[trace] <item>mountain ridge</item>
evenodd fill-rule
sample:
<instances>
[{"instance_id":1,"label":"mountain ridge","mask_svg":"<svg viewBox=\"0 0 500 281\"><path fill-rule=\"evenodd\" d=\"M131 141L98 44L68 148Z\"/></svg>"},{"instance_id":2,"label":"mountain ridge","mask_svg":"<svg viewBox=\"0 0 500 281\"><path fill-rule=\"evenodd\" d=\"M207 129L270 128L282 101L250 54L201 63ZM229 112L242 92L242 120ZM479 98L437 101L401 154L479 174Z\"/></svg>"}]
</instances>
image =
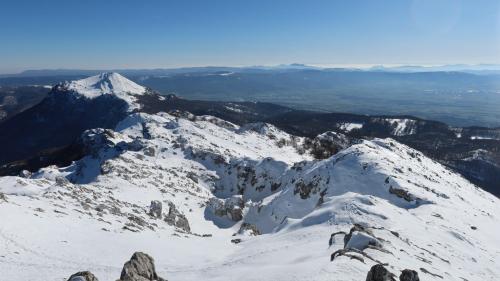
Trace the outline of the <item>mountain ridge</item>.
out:
<instances>
[{"instance_id":1,"label":"mountain ridge","mask_svg":"<svg viewBox=\"0 0 500 281\"><path fill-rule=\"evenodd\" d=\"M0 175L16 175L24 169L33 171L48 165L67 165L82 156L82 147L79 139L84 130L99 127L111 129L130 112L144 112L152 114L164 111L182 115L183 110L198 115L213 115L239 125L255 122L265 122L273 124L289 133L310 138L309 142L317 147L322 147L321 141L315 140L319 134L330 131L347 135L352 140L377 137L381 138L392 137L455 169L470 180L496 195L500 195L499 183L500 159L497 148L500 141L500 130L473 127L467 128L453 128L440 122L405 116L382 115L378 116L302 111L268 103L254 102L220 102L188 100L172 95L162 96L147 88L145 94L133 95L124 94L122 98L114 94L102 94L110 87L96 88L100 94L91 99L67 89L68 82L57 85L48 97L39 104L20 114L14 119L0 124L0 129L5 133L0 136L0 140L5 144L0 150ZM315 153L319 157L329 157L318 149ZM91 83L84 84L92 85L97 83L99 76L94 76ZM484 150L483 157L475 157L478 150ZM331 151L336 152L339 148L331 147ZM121 76L118 80L127 79ZM107 81L99 85L107 85Z\"/></svg>"},{"instance_id":2,"label":"mountain ridge","mask_svg":"<svg viewBox=\"0 0 500 281\"><path fill-rule=\"evenodd\" d=\"M102 280L114 280L122 268L115 264L139 249L155 256L158 273L170 280L191 280L199 278L206 280L290 280L292 275L294 279L355 281L365 278L372 265L385 262L389 271L397 275L404 269L416 270L422 280L495 280L500 277L497 256L500 251L497 234L499 206L498 199L476 187L459 175L415 150L392 139L373 139L354 144L323 160L315 160L304 148L305 138L288 134L271 125L259 123L242 127L212 116L130 113L112 129L90 129L83 134L84 157L64 167L48 166L32 174L26 173L21 177L0 177L0 191L4 198L0 205L0 215L14 217L0 225L0 243L7 251L0 268L6 278L59 280L81 270L90 270ZM346 243L331 233L348 232L353 229ZM38 232L28 231L26 224Z\"/></svg>"}]
</instances>

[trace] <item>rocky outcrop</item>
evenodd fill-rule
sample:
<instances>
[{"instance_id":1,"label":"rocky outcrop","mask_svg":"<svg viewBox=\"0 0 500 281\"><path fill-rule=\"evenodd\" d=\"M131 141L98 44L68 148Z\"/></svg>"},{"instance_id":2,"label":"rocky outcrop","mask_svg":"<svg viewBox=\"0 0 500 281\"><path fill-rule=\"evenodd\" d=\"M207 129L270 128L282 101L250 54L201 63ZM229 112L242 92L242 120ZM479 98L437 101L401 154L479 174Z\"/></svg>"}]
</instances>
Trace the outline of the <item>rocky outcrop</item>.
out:
<instances>
[{"instance_id":1,"label":"rocky outcrop","mask_svg":"<svg viewBox=\"0 0 500 281\"><path fill-rule=\"evenodd\" d=\"M317 159L326 159L334 155L341 150L347 147L354 142L343 134L337 132L329 131L319 135L313 139L306 139L303 145L305 149L310 151L311 155L312 155Z\"/></svg>"},{"instance_id":2,"label":"rocky outcrop","mask_svg":"<svg viewBox=\"0 0 500 281\"><path fill-rule=\"evenodd\" d=\"M5 194L0 192L0 203L5 202L7 202L7 198Z\"/></svg>"},{"instance_id":3,"label":"rocky outcrop","mask_svg":"<svg viewBox=\"0 0 500 281\"><path fill-rule=\"evenodd\" d=\"M369 246L376 247L382 247L380 241L374 235L371 229L368 227L363 226L359 224L354 224L348 233L341 231L332 234L329 241L329 245L331 246L336 235L344 235L344 248L355 248L359 250L363 250ZM364 241L366 243L360 243Z\"/></svg>"},{"instance_id":4,"label":"rocky outcrop","mask_svg":"<svg viewBox=\"0 0 500 281\"><path fill-rule=\"evenodd\" d=\"M152 201L151 202L149 211L149 215L155 218L157 218L161 219L162 217L162 204L161 202L157 200L154 200Z\"/></svg>"},{"instance_id":5,"label":"rocky outcrop","mask_svg":"<svg viewBox=\"0 0 500 281\"><path fill-rule=\"evenodd\" d=\"M224 200L217 198L211 198L208 203L208 205L212 212L217 216L222 217L226 217L235 222L242 220L243 216L243 212L244 202L241 196L234 196Z\"/></svg>"},{"instance_id":6,"label":"rocky outcrop","mask_svg":"<svg viewBox=\"0 0 500 281\"><path fill-rule=\"evenodd\" d=\"M308 199L312 194L316 194L320 192L320 180L319 178L315 178L307 183L305 183L302 179L296 182L295 183L294 194L299 194L301 199Z\"/></svg>"},{"instance_id":7,"label":"rocky outcrop","mask_svg":"<svg viewBox=\"0 0 500 281\"><path fill-rule=\"evenodd\" d=\"M366 281L395 281L393 274L388 271L382 264L377 264L373 266L372 267L368 273L366 279Z\"/></svg>"},{"instance_id":8,"label":"rocky outcrop","mask_svg":"<svg viewBox=\"0 0 500 281\"><path fill-rule=\"evenodd\" d=\"M256 225L248 223L242 223L242 224L238 232L238 234L246 234L254 236L260 235L261 233L257 227Z\"/></svg>"},{"instance_id":9,"label":"rocky outcrop","mask_svg":"<svg viewBox=\"0 0 500 281\"><path fill-rule=\"evenodd\" d=\"M172 202L168 202L169 211L168 212L164 219L164 221L168 223L170 225L174 226L183 230L186 232L190 232L191 231L190 227L189 222L184 214L180 213Z\"/></svg>"},{"instance_id":10,"label":"rocky outcrop","mask_svg":"<svg viewBox=\"0 0 500 281\"><path fill-rule=\"evenodd\" d=\"M373 232L371 227L365 226L358 224L354 224L354 226L350 229L349 233L342 231L337 232L332 234L329 241L330 246L333 244L335 236L338 235L344 235L344 247L336 251L331 254L331 261L338 257L343 256L358 260L364 263L364 258L371 260L380 264L381 262L363 251L368 248L373 250L377 250L382 252L389 253L386 249L384 249L380 239L375 236Z\"/></svg>"},{"instance_id":11,"label":"rocky outcrop","mask_svg":"<svg viewBox=\"0 0 500 281\"><path fill-rule=\"evenodd\" d=\"M395 187L390 186L389 191L389 193L396 195L396 196L405 200L409 202L416 200L416 199L412 194L407 191L403 189L393 188Z\"/></svg>"},{"instance_id":12,"label":"rocky outcrop","mask_svg":"<svg viewBox=\"0 0 500 281\"><path fill-rule=\"evenodd\" d=\"M158 276L155 269L154 259L147 254L140 252L135 252L132 256L130 260L125 263L122 270L119 281L168 281L163 278ZM88 271L82 271L71 275L67 281L98 281L95 275Z\"/></svg>"},{"instance_id":13,"label":"rocky outcrop","mask_svg":"<svg viewBox=\"0 0 500 281\"><path fill-rule=\"evenodd\" d=\"M416 271L408 269L404 269L399 277L399 280L402 281L420 281L418 275L418 274Z\"/></svg>"},{"instance_id":14,"label":"rocky outcrop","mask_svg":"<svg viewBox=\"0 0 500 281\"><path fill-rule=\"evenodd\" d=\"M114 133L112 130L108 129L96 128L98 129L91 129L84 132L81 137L81 140L85 153L94 156L92 157L97 157L99 151L104 148L110 148L114 146L113 142L110 140L114 137Z\"/></svg>"},{"instance_id":15,"label":"rocky outcrop","mask_svg":"<svg viewBox=\"0 0 500 281\"><path fill-rule=\"evenodd\" d=\"M146 156L154 157L156 154L156 149L153 147L145 147L143 151Z\"/></svg>"},{"instance_id":16,"label":"rocky outcrop","mask_svg":"<svg viewBox=\"0 0 500 281\"><path fill-rule=\"evenodd\" d=\"M98 280L91 272L87 271L81 271L83 272L78 272L74 274L69 277L68 281L98 281Z\"/></svg>"},{"instance_id":17,"label":"rocky outcrop","mask_svg":"<svg viewBox=\"0 0 500 281\"><path fill-rule=\"evenodd\" d=\"M135 252L129 261L124 264L119 281L168 281L162 278L157 275L155 268L154 259L150 256L144 253L140 252Z\"/></svg>"}]
</instances>

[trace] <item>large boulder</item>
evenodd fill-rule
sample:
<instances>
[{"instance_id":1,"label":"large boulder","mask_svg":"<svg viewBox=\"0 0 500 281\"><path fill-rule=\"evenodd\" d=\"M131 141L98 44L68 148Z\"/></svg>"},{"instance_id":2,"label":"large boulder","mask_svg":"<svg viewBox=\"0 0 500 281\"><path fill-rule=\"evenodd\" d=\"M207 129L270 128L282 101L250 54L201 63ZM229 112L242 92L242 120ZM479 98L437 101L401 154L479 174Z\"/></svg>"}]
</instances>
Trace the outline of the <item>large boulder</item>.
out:
<instances>
[{"instance_id":1,"label":"large boulder","mask_svg":"<svg viewBox=\"0 0 500 281\"><path fill-rule=\"evenodd\" d=\"M393 274L392 274L381 264L377 264L373 266L372 267L368 273L366 279L366 281L395 281Z\"/></svg>"},{"instance_id":2,"label":"large boulder","mask_svg":"<svg viewBox=\"0 0 500 281\"><path fill-rule=\"evenodd\" d=\"M91 272L87 271L81 271L83 272L78 272L74 274L69 277L68 281L98 281L98 280Z\"/></svg>"},{"instance_id":3,"label":"large boulder","mask_svg":"<svg viewBox=\"0 0 500 281\"><path fill-rule=\"evenodd\" d=\"M144 253L140 252L135 252L129 261L124 264L119 281L165 281L167 280L158 276L155 270L154 259L150 256Z\"/></svg>"},{"instance_id":4,"label":"large boulder","mask_svg":"<svg viewBox=\"0 0 500 281\"><path fill-rule=\"evenodd\" d=\"M152 200L150 206L149 215L153 216L153 217L161 219L162 217L162 204L161 202L157 200Z\"/></svg>"},{"instance_id":5,"label":"large boulder","mask_svg":"<svg viewBox=\"0 0 500 281\"><path fill-rule=\"evenodd\" d=\"M229 198L223 199L215 198L211 198L208 203L208 208L217 216L221 217L225 217L235 222L241 221L243 218L243 213L244 203L243 199L241 195L236 195Z\"/></svg>"},{"instance_id":6,"label":"large boulder","mask_svg":"<svg viewBox=\"0 0 500 281\"><path fill-rule=\"evenodd\" d=\"M419 281L418 273L416 271L408 269L404 269L399 277L399 280L402 281Z\"/></svg>"},{"instance_id":7,"label":"large boulder","mask_svg":"<svg viewBox=\"0 0 500 281\"><path fill-rule=\"evenodd\" d=\"M183 214L178 210L177 209L174 203L168 201L168 205L169 209L167 214L165 215L164 220L168 224L176 227L188 233L190 233L190 227L189 222L184 214Z\"/></svg>"}]
</instances>

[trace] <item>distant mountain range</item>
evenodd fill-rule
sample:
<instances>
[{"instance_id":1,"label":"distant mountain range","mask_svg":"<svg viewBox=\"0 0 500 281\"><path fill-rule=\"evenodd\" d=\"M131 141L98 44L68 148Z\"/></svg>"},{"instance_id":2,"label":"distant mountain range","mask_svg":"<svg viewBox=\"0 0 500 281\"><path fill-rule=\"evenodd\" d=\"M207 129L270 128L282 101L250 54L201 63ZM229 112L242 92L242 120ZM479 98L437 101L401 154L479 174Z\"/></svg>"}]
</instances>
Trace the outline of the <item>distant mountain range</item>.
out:
<instances>
[{"instance_id":1,"label":"distant mountain range","mask_svg":"<svg viewBox=\"0 0 500 281\"><path fill-rule=\"evenodd\" d=\"M470 73L442 71L438 72L406 72L387 70L322 69L301 65L287 65L275 67L231 68L211 67L189 68L165 70L128 70L125 75L133 81L153 89L163 94L172 94L189 99L223 101L254 101L274 103L298 109L328 112L346 112L360 114L383 115L413 115L421 118L441 121L453 126L477 126L500 127L500 74L479 75ZM97 71L82 72L61 70L53 72L29 72L11 77L0 78L0 93L7 87L54 85L61 81L77 80L93 75L98 75Z\"/></svg>"},{"instance_id":2,"label":"distant mountain range","mask_svg":"<svg viewBox=\"0 0 500 281\"><path fill-rule=\"evenodd\" d=\"M397 66L373 66L367 70L376 71L401 72L462 72L483 75L496 74L500 74L500 65L496 64L478 64L474 65L462 64L454 64L450 65L428 66L409 65Z\"/></svg>"},{"instance_id":3,"label":"distant mountain range","mask_svg":"<svg viewBox=\"0 0 500 281\"><path fill-rule=\"evenodd\" d=\"M26 70L19 73L5 74L0 75L0 77L26 77L49 76L90 76L105 72L119 72L125 75L130 76L157 75L165 75L183 73L212 72L245 72L302 70L351 71L370 71L393 72L461 72L477 74L500 74L500 64L456 64L429 66L409 65L391 66L377 65L370 67L330 67L293 63L291 64L284 64L272 66L243 66L239 67L223 66L211 66L189 67L145 69L49 69Z\"/></svg>"}]
</instances>

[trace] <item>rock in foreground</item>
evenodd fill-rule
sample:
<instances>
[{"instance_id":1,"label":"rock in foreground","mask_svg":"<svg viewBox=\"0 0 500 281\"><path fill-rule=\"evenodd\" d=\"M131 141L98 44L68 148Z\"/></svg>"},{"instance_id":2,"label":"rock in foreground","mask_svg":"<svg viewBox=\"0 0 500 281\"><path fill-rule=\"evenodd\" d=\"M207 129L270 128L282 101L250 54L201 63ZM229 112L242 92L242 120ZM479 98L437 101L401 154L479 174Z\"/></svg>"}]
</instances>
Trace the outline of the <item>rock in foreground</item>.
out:
<instances>
[{"instance_id":1,"label":"rock in foreground","mask_svg":"<svg viewBox=\"0 0 500 281\"><path fill-rule=\"evenodd\" d=\"M76 273L72 275L71 275L68 281L98 281L98 280L91 272L87 271L83 271L81 272Z\"/></svg>"},{"instance_id":2,"label":"rock in foreground","mask_svg":"<svg viewBox=\"0 0 500 281\"><path fill-rule=\"evenodd\" d=\"M140 252L135 252L129 261L124 264L119 281L165 281L167 280L158 276L155 270L154 259L150 256L144 253Z\"/></svg>"},{"instance_id":3,"label":"rock in foreground","mask_svg":"<svg viewBox=\"0 0 500 281\"><path fill-rule=\"evenodd\" d=\"M418 273L416 271L408 269L404 269L406 270L403 270L399 278L400 281L419 281Z\"/></svg>"},{"instance_id":4,"label":"rock in foreground","mask_svg":"<svg viewBox=\"0 0 500 281\"><path fill-rule=\"evenodd\" d=\"M366 281L395 281L392 274L381 264L377 264L373 266L372 267L368 273L366 279Z\"/></svg>"}]
</instances>

